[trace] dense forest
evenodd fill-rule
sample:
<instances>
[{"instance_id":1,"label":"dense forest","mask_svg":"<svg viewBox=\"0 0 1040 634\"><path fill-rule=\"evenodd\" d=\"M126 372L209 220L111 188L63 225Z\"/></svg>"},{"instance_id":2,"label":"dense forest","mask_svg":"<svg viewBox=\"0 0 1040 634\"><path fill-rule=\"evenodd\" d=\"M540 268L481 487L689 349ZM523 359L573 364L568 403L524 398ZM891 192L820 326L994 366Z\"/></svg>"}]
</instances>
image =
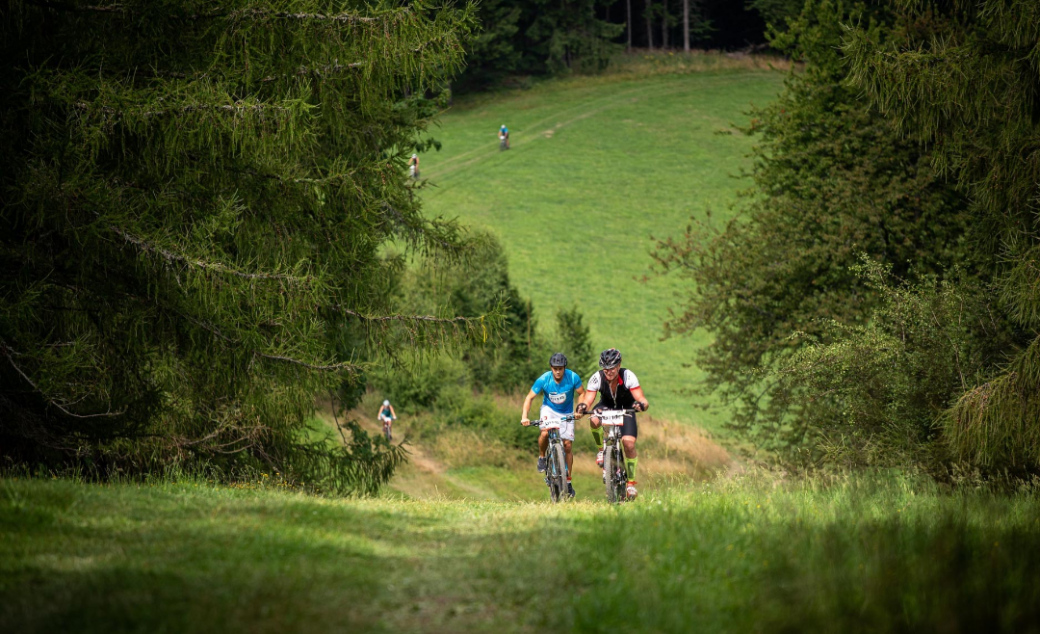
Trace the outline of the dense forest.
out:
<instances>
[{"instance_id":1,"label":"dense forest","mask_svg":"<svg viewBox=\"0 0 1040 634\"><path fill-rule=\"evenodd\" d=\"M0 83L0 450L8 464L71 467L99 475L186 468L232 479L271 468L330 491L375 491L404 457L400 448L370 438L356 425L345 448L309 443L299 433L319 394L349 406L372 382L391 387L416 407L437 407L445 366L469 389L522 389L554 348L566 348L583 368L594 363L586 326L578 309L555 314L555 335L539 329L532 305L514 287L499 243L449 220L423 216L416 183L405 177L407 156L438 144L426 129L455 92L526 86L533 78L601 72L628 49L768 47L799 62L777 101L756 111L747 132L760 140L738 218L722 228L694 220L687 229L663 227L654 255L660 273L681 276L689 291L664 329L673 337L705 328L715 339L690 355L709 374L704 389L732 407L733 427L791 466L905 466L951 481L963 476L1021 478L1040 471L1040 243L1036 234L1040 120L1040 2L693 1L493 0L464 5L306 0L131 0L110 4L19 1L3 8Z\"/></svg>"},{"instance_id":2,"label":"dense forest","mask_svg":"<svg viewBox=\"0 0 1040 634\"><path fill-rule=\"evenodd\" d=\"M677 335L704 326L717 337L697 358L710 372L707 390L719 392L736 407L734 425L798 464L910 466L953 480L968 473L1015 478L1040 470L1040 341L1037 337L1036 149L1040 67L1032 54L1040 37L1036 3L865 3L813 0L771 40L774 46L806 62L806 72L793 74L778 103L759 111L750 131L762 138L743 215L720 231L693 223L682 236L658 243L657 259L662 269L688 278L690 294L668 330Z\"/></svg>"}]
</instances>

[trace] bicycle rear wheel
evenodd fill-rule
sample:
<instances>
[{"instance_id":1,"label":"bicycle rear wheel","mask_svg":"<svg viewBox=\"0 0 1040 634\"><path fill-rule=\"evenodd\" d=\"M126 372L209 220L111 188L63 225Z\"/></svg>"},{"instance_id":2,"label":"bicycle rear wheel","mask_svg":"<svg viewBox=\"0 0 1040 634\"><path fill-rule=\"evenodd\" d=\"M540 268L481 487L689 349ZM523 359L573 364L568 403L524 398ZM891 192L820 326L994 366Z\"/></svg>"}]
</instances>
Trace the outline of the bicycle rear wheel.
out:
<instances>
[{"instance_id":1,"label":"bicycle rear wheel","mask_svg":"<svg viewBox=\"0 0 1040 634\"><path fill-rule=\"evenodd\" d=\"M563 447L560 443L555 443L551 446L549 456L548 454L547 475L549 482L550 495L552 503L559 502L566 494L566 465Z\"/></svg>"}]
</instances>

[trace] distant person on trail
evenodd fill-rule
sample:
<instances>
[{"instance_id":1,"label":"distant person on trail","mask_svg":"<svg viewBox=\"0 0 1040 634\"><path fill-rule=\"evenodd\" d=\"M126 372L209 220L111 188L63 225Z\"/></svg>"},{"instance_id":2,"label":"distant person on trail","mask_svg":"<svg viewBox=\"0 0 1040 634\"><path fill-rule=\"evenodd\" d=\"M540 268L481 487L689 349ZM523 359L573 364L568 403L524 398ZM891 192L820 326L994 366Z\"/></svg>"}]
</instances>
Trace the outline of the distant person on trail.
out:
<instances>
[{"instance_id":1,"label":"distant person on trail","mask_svg":"<svg viewBox=\"0 0 1040 634\"><path fill-rule=\"evenodd\" d=\"M583 401L577 405L576 411L580 416L586 413L599 392L600 400L593 408L593 414L589 421L595 442L600 448L596 458L597 465L603 468L603 434L600 420L595 414L599 411L606 410L631 409L637 411L646 411L649 405L638 380L633 372L620 366L622 358L621 353L614 347L601 352L599 363L601 370L593 375L588 382ZM621 438L625 456L625 467L628 475L627 492L630 499L634 499L638 493L636 487L636 475L637 460L636 441L638 433L635 413L624 415Z\"/></svg>"},{"instance_id":2,"label":"distant person on trail","mask_svg":"<svg viewBox=\"0 0 1040 634\"><path fill-rule=\"evenodd\" d=\"M502 149L510 149L510 145L509 130L504 123L500 128L499 133L499 137Z\"/></svg>"},{"instance_id":3,"label":"distant person on trail","mask_svg":"<svg viewBox=\"0 0 1040 634\"><path fill-rule=\"evenodd\" d=\"M410 175L411 179L418 179L420 174L419 167L419 157L414 152L408 162Z\"/></svg>"},{"instance_id":4,"label":"distant person on trail","mask_svg":"<svg viewBox=\"0 0 1040 634\"><path fill-rule=\"evenodd\" d=\"M550 359L550 371L546 372L535 381L523 404L521 425L530 426L529 411L533 401L538 395L542 394L542 405L540 411L540 420L558 420L573 413L575 391L580 397L584 392L580 375L566 368L568 361L564 353L556 352ZM574 437L574 420L565 421L560 420L560 436L563 440L567 467L567 479L568 495L573 498L575 494L571 481L571 474L573 461L572 444ZM539 445L538 472L546 471L546 452L548 445L548 431L543 429L539 437Z\"/></svg>"},{"instance_id":5,"label":"distant person on trail","mask_svg":"<svg viewBox=\"0 0 1040 634\"><path fill-rule=\"evenodd\" d=\"M396 414L394 409L389 400L384 400L380 408L377 418L382 424L384 432L388 441L392 439L392 423L396 418Z\"/></svg>"}]
</instances>

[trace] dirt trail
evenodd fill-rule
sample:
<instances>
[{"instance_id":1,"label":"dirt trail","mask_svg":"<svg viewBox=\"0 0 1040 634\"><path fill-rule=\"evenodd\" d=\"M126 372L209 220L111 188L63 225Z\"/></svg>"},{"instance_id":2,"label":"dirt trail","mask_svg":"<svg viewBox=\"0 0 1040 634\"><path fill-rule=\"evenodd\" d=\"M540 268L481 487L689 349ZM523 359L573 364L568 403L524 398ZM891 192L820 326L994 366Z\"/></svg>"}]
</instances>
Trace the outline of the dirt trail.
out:
<instances>
[{"instance_id":1,"label":"dirt trail","mask_svg":"<svg viewBox=\"0 0 1040 634\"><path fill-rule=\"evenodd\" d=\"M656 419L645 414L640 420L639 459L639 481L651 489L684 486L739 469L739 463L704 431L686 424ZM517 499L499 488L497 493L494 481L460 477L431 448L410 442L406 446L409 456L408 462L399 468L386 490L414 499L455 499L488 500ZM467 436L465 441L473 448L472 467L487 467L487 456L493 456L492 462L501 463L504 452L513 456L507 460L513 467L499 467L499 476L536 480L531 463L537 455L533 431L530 455L485 443L476 435ZM576 431L574 470L575 486L582 493L598 497L600 470L596 467L587 424L583 420ZM346 413L347 418L356 420L370 434L382 434L380 425L363 407ZM319 418L338 435L331 409L326 402L319 407Z\"/></svg>"},{"instance_id":2,"label":"dirt trail","mask_svg":"<svg viewBox=\"0 0 1040 634\"><path fill-rule=\"evenodd\" d=\"M452 476L445 465L430 455L423 447L410 442L405 446L409 454L408 462L397 470L388 488L411 498L435 498L498 499L494 492L478 487ZM374 435L382 434L382 427L380 423L359 410L353 410L346 413L347 418L357 420L363 429ZM331 429L338 434L337 423L330 407L327 403L321 403L317 416ZM341 415L338 419L341 423L344 419ZM401 441L395 434L395 442Z\"/></svg>"}]
</instances>

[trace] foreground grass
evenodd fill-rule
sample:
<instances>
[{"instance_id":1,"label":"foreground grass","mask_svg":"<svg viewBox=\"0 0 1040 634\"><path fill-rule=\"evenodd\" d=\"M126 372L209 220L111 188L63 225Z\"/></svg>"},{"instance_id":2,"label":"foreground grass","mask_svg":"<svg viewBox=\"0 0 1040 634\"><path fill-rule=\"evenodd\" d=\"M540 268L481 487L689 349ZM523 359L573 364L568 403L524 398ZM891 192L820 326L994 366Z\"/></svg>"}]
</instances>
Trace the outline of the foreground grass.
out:
<instances>
[{"instance_id":1,"label":"foreground grass","mask_svg":"<svg viewBox=\"0 0 1040 634\"><path fill-rule=\"evenodd\" d=\"M969 492L945 495L928 486L901 481L845 481L828 486L727 480L653 493L619 509L595 502L552 506L536 503L322 499L265 487L231 488L191 482L147 485L91 485L62 480L0 479L0 632L114 632L533 631L542 629L647 631L1036 631L1040 620L1040 504L1032 493L1001 497Z\"/></svg>"}]
</instances>

